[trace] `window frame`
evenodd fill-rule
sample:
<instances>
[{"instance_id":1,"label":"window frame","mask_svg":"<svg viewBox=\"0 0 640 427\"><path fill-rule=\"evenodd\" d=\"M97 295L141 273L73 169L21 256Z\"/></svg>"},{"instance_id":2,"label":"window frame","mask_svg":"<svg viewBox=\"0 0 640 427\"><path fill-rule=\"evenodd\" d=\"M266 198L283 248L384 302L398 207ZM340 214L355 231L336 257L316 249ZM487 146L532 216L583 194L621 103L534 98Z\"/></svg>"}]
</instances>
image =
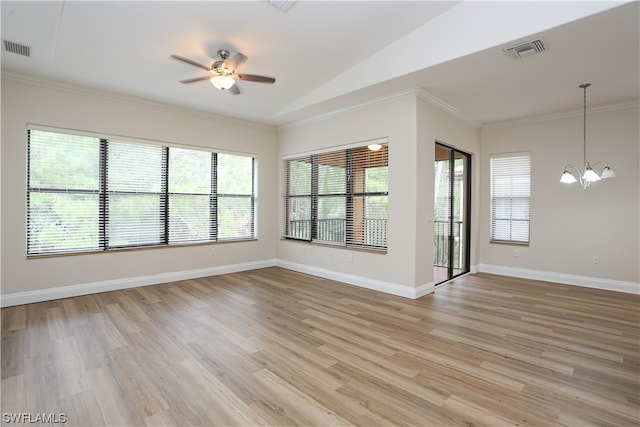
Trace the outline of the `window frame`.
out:
<instances>
[{"instance_id":1,"label":"window frame","mask_svg":"<svg viewBox=\"0 0 640 427\"><path fill-rule=\"evenodd\" d=\"M527 151L494 154L490 155L490 178L489 182L490 190L490 243L509 244L528 246L531 240L531 153ZM498 162L502 163L499 172L501 176L511 176L511 181L507 184L497 184L496 179L496 169ZM497 222L507 223L508 232L498 234ZM526 223L526 238L522 237L523 232L513 226L518 223ZM497 210L508 210L508 216L497 218ZM513 177L519 177L521 182L514 183ZM495 194L498 190L507 194L499 195ZM497 202L503 202L499 208ZM520 215L514 212L520 210ZM522 212L527 213L522 217Z\"/></svg>"},{"instance_id":2,"label":"window frame","mask_svg":"<svg viewBox=\"0 0 640 427\"><path fill-rule=\"evenodd\" d=\"M388 249L388 208L389 184L388 139L383 139L364 142L306 153L284 156L284 224L282 238L288 240L296 240L312 243L360 249L386 253ZM320 200L330 198L343 200L344 212L342 240L323 239L323 233L319 231L319 222L332 218L320 218ZM331 191L325 192L319 189L320 166L332 167L332 165L320 164L319 159L327 156L345 164L344 183L344 191ZM366 227L367 213L371 207L367 205L367 201L377 197L385 198L384 206L385 210L383 244L375 244L380 241L380 236L370 237L367 230L375 231L380 229ZM294 162L309 163L308 172L303 176L309 184L308 192L292 193L290 184L292 180L292 166ZM386 191L366 191L367 169L386 167ZM367 146L375 143L381 145L384 151L380 154L384 159L384 163L361 164L365 155L357 154L357 150L368 150ZM306 219L291 219L291 207L295 200L306 200L310 210ZM297 233L291 229L292 222L308 222L308 232ZM361 176L361 189L356 188L356 176ZM357 216L362 224L357 225ZM358 199L361 207L356 207ZM358 215L356 208L362 211Z\"/></svg>"},{"instance_id":3,"label":"window frame","mask_svg":"<svg viewBox=\"0 0 640 427\"><path fill-rule=\"evenodd\" d=\"M228 242L257 240L257 155L209 148L166 143L162 142L117 136L113 136L80 131L28 124L26 135L27 150L26 157L26 242L25 248L27 258L71 255L151 248L174 247ZM97 194L99 200L96 214L92 214L91 218L97 223L98 244L90 247L77 247L69 249L62 248L61 241L53 242L59 246L52 249L43 249L37 244L32 242L32 220L35 216L30 202L32 194L49 192L74 194L78 192L68 188L42 189L31 185L32 165L32 131L63 135L65 137L89 137L99 140L99 181L97 190L78 190L80 194ZM158 213L162 226L161 237L158 242L137 244L111 245L109 233L109 211L110 195L122 193L118 190L113 191L108 188L108 166L107 161L110 142L155 146L162 150L162 165L159 174L161 192L149 192L160 197ZM209 234L208 239L170 241L171 211L169 204L170 196L182 193L169 191L169 158L171 149L200 151L208 153L212 160L211 181L211 191L208 209L211 216L208 222ZM219 220L217 214L218 198L225 195L217 195L215 184L218 179L218 170L214 166L219 153L251 158L251 194L233 194L234 197L250 198L250 235L222 239L218 235ZM248 181L241 184L248 187Z\"/></svg>"}]
</instances>

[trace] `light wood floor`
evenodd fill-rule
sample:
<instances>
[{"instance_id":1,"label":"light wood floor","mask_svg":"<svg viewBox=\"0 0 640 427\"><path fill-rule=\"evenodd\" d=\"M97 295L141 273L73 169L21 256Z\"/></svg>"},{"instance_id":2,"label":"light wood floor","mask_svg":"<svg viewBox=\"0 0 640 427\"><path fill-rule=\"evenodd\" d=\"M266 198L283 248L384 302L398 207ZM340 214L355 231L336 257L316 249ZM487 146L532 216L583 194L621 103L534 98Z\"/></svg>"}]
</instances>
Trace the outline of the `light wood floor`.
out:
<instances>
[{"instance_id":1,"label":"light wood floor","mask_svg":"<svg viewBox=\"0 0 640 427\"><path fill-rule=\"evenodd\" d=\"M479 426L532 425L639 425L640 417L639 296L481 274L464 277L415 302L277 268L267 269L7 308L2 310L2 403L3 423L7 413L65 414L69 425L362 425L469 425Z\"/></svg>"}]
</instances>

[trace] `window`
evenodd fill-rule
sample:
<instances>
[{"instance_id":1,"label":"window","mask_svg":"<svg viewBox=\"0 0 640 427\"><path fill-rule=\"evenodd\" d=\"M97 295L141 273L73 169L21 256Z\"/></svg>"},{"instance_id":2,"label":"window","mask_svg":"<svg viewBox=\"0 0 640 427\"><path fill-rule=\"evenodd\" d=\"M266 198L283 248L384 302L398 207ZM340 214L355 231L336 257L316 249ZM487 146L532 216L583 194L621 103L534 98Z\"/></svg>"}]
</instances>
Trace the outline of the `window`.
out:
<instances>
[{"instance_id":1,"label":"window","mask_svg":"<svg viewBox=\"0 0 640 427\"><path fill-rule=\"evenodd\" d=\"M249 239L255 238L255 160L252 156L222 153L118 140L38 129L28 129L27 254L32 255L100 251L118 248Z\"/></svg>"},{"instance_id":2,"label":"window","mask_svg":"<svg viewBox=\"0 0 640 427\"><path fill-rule=\"evenodd\" d=\"M378 151L372 151L366 146L359 146L342 150L308 155L286 159L285 237L290 238L353 247L359 247L382 250L387 249L388 165L388 146L385 142Z\"/></svg>"},{"instance_id":3,"label":"window","mask_svg":"<svg viewBox=\"0 0 640 427\"><path fill-rule=\"evenodd\" d=\"M526 152L495 155L491 155L491 242L499 242L527 244L530 238L530 154Z\"/></svg>"}]
</instances>

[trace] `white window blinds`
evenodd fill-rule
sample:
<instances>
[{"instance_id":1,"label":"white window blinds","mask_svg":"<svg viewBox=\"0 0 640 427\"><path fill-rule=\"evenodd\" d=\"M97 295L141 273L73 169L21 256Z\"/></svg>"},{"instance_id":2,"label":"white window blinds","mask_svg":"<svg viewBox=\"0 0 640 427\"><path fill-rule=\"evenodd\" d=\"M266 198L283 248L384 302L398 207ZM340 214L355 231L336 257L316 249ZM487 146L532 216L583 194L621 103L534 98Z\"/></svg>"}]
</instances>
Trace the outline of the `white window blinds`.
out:
<instances>
[{"instance_id":1,"label":"white window blinds","mask_svg":"<svg viewBox=\"0 0 640 427\"><path fill-rule=\"evenodd\" d=\"M286 160L286 183L284 236L288 238L348 246L385 250L387 246L388 192L388 146L385 142L378 151L373 151L365 145L346 149L303 156Z\"/></svg>"},{"instance_id":2,"label":"white window blinds","mask_svg":"<svg viewBox=\"0 0 640 427\"><path fill-rule=\"evenodd\" d=\"M104 172L106 176L105 220L107 248L153 245L165 243L164 234L164 207L166 203L165 192L163 188L166 171L165 148L161 146L113 141L108 141L106 163Z\"/></svg>"},{"instance_id":3,"label":"white window blinds","mask_svg":"<svg viewBox=\"0 0 640 427\"><path fill-rule=\"evenodd\" d=\"M101 142L99 138L61 134L33 130L29 132L28 148L27 235L27 253L68 252L98 250L104 243L99 221L101 201L101 178L100 174Z\"/></svg>"},{"instance_id":4,"label":"white window blinds","mask_svg":"<svg viewBox=\"0 0 640 427\"><path fill-rule=\"evenodd\" d=\"M253 176L255 175L255 162L251 157L220 153L217 156L216 168L217 172L216 187L216 200L217 236L218 240L232 240L253 238L255 234L254 218L255 210L255 193Z\"/></svg>"},{"instance_id":5,"label":"white window blinds","mask_svg":"<svg viewBox=\"0 0 640 427\"><path fill-rule=\"evenodd\" d=\"M491 242L529 243L530 237L530 154L526 152L491 155Z\"/></svg>"},{"instance_id":6,"label":"white window blinds","mask_svg":"<svg viewBox=\"0 0 640 427\"><path fill-rule=\"evenodd\" d=\"M216 234L212 232L215 216L212 204L213 194L212 170L214 169L213 160L213 153L202 151L178 148L171 148L169 155L169 178L168 182L169 202L169 243L179 243L211 240Z\"/></svg>"},{"instance_id":7,"label":"white window blinds","mask_svg":"<svg viewBox=\"0 0 640 427\"><path fill-rule=\"evenodd\" d=\"M119 248L209 241L255 239L255 160L252 156L212 152L65 133L32 129L28 131L27 255L107 250Z\"/></svg>"}]
</instances>

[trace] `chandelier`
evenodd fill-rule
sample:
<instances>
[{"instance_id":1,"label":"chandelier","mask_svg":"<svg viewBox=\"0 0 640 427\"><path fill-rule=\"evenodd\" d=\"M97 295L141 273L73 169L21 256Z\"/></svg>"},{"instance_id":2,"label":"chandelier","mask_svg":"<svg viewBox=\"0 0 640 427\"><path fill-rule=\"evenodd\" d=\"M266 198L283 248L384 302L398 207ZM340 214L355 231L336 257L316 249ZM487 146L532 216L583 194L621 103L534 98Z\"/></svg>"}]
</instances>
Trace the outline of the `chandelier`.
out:
<instances>
[{"instance_id":1,"label":"chandelier","mask_svg":"<svg viewBox=\"0 0 640 427\"><path fill-rule=\"evenodd\" d=\"M583 127L583 163L584 167L583 171L580 167L573 164L567 164L559 182L567 184L571 184L579 181L580 184L585 191L593 182L608 178L612 178L616 176L613 171L606 162L602 161L597 162L592 165L587 161L586 127L586 89L592 85L589 82L578 86L584 90ZM595 166L604 165L603 171L599 174L594 170ZM573 169L577 174L578 179L570 170Z\"/></svg>"}]
</instances>

